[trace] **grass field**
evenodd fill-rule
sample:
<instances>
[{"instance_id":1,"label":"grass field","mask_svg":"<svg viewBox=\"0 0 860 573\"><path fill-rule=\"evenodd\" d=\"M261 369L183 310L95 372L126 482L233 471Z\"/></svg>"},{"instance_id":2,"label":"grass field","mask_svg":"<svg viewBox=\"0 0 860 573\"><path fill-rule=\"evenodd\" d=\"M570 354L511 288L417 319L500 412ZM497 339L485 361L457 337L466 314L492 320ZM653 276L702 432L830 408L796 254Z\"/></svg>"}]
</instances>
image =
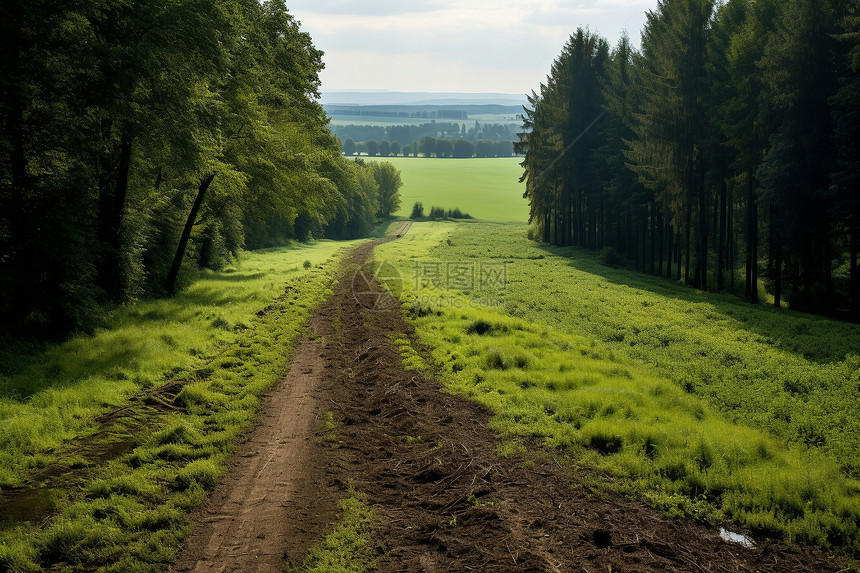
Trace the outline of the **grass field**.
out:
<instances>
[{"instance_id":1,"label":"grass field","mask_svg":"<svg viewBox=\"0 0 860 573\"><path fill-rule=\"evenodd\" d=\"M404 309L448 388L484 403L496 414L492 425L509 441L502 452L521 451L520 440L535 440L573 462L614 475L613 486L645 498L669 512L715 520L730 518L758 533L858 554L860 547L860 405L860 327L813 316L750 305L729 296L700 293L664 280L602 266L594 255L583 250L548 248L526 240L526 226L447 222L415 224L403 240L379 247L377 257L396 263L405 278ZM504 266L504 281L491 281L481 289L481 277ZM423 362L412 353L403 352L409 363L420 368Z\"/></svg>"},{"instance_id":2,"label":"grass field","mask_svg":"<svg viewBox=\"0 0 860 573\"><path fill-rule=\"evenodd\" d=\"M117 310L105 320L104 327L92 335L80 335L34 356L3 377L0 401L0 486L32 494L13 498L0 512L0 571L41 572L46 559L54 571L164 571L188 528L188 511L199 504L225 468L225 462L240 437L252 425L262 394L283 374L291 346L312 310L329 294L343 250L356 242L325 242L245 254L237 264L219 273L208 273L175 298L146 302ZM131 394L175 380L183 383L180 393L161 410L148 406L148 400L128 401ZM46 467L54 477L44 483L31 477ZM95 417L116 409L106 430Z\"/></svg>"},{"instance_id":3,"label":"grass field","mask_svg":"<svg viewBox=\"0 0 860 573\"><path fill-rule=\"evenodd\" d=\"M395 118L368 116L342 115L329 116L331 126L359 125L364 126L391 127L402 125L422 125L431 121L425 118Z\"/></svg>"},{"instance_id":4,"label":"grass field","mask_svg":"<svg viewBox=\"0 0 860 573\"><path fill-rule=\"evenodd\" d=\"M497 222L527 222L529 210L527 201L522 197L524 188L518 181L522 173L518 158L467 159L431 158L398 158L390 157L379 160L389 161L400 171L403 182L401 190L401 207L396 216L409 217L414 202L421 201L427 214L433 205L449 209L457 208L479 219Z\"/></svg>"},{"instance_id":5,"label":"grass field","mask_svg":"<svg viewBox=\"0 0 860 573\"><path fill-rule=\"evenodd\" d=\"M500 433L499 455L528 457L537 443L563 463L596 470L594 483L642 498L670 513L718 522L728 518L755 532L860 557L860 326L749 303L731 296L699 292L665 280L601 265L596 255L581 249L548 247L526 240L527 205L520 195L518 160L387 158L403 173L403 215L415 201L471 213L478 221L417 222L403 238L378 247L376 257L400 268L405 317L414 325L420 346L399 337L404 366L437 375L450 390L480 402L493 411L492 427ZM93 335L80 335L21 361L0 360L0 488L32 490L38 495L23 499L22 519L0 514L0 570L40 572L43 562L61 563L50 570L159 571L165 568L188 527L187 511L198 505L220 475L237 440L252 424L263 393L283 372L292 342L313 308L328 295L343 249L356 243L326 242L246 254L232 268L204 275L176 298L141 303L116 310ZM325 563L340 562L340 544L372 563L366 540L373 506L358 493L342 506L343 518L302 570L327 570ZM155 412L128 397L178 379L184 386L166 410ZM114 458L92 459L75 448L82 440L130 447ZM125 422L99 432L98 416L125 405ZM47 467L64 482L41 484L32 478Z\"/></svg>"}]
</instances>

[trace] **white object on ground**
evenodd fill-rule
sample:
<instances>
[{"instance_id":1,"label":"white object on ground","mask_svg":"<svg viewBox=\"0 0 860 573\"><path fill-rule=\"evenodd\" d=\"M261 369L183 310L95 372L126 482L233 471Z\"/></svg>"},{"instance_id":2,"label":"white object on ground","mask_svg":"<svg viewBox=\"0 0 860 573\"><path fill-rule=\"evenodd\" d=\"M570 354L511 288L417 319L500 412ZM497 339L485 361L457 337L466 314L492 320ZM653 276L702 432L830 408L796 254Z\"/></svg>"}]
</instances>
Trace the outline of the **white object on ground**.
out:
<instances>
[{"instance_id":1,"label":"white object on ground","mask_svg":"<svg viewBox=\"0 0 860 573\"><path fill-rule=\"evenodd\" d=\"M753 541L747 537L741 534L735 533L727 530L721 527L720 530L720 536L724 541L736 543L748 548L753 548L755 545Z\"/></svg>"}]
</instances>

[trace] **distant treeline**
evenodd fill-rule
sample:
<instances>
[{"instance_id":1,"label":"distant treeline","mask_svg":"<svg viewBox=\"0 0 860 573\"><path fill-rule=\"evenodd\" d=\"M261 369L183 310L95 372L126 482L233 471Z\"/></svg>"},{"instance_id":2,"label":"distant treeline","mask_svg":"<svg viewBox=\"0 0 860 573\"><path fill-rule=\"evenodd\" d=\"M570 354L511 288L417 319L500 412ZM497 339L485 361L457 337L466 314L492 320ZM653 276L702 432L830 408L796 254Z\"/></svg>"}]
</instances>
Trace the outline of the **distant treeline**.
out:
<instances>
[{"instance_id":1,"label":"distant treeline","mask_svg":"<svg viewBox=\"0 0 860 573\"><path fill-rule=\"evenodd\" d=\"M459 109L443 109L427 111L391 111L383 109L369 109L362 107L356 108L337 109L337 115L342 116L377 117L419 118L424 119L451 119L468 120L469 114L467 111Z\"/></svg>"},{"instance_id":2,"label":"distant treeline","mask_svg":"<svg viewBox=\"0 0 860 573\"><path fill-rule=\"evenodd\" d=\"M324 104L323 108L329 116L347 116L393 118L450 119L467 120L470 116L481 115L508 115L515 118L521 116L522 110L520 106L492 104L460 104L456 105L448 104L439 105L425 104L390 105L358 105Z\"/></svg>"},{"instance_id":3,"label":"distant treeline","mask_svg":"<svg viewBox=\"0 0 860 573\"><path fill-rule=\"evenodd\" d=\"M447 209L436 206L432 206L429 213L426 217L428 219L435 220L448 218L451 219L473 219L473 217L467 213L463 213L459 208ZM425 218L423 202L417 202L413 204L412 210L409 219L418 220Z\"/></svg>"},{"instance_id":4,"label":"distant treeline","mask_svg":"<svg viewBox=\"0 0 860 573\"><path fill-rule=\"evenodd\" d=\"M465 123L451 122L434 122L417 125L399 125L387 126L359 125L336 125L331 127L333 133L342 141L349 139L356 141L367 141L371 140L382 141L398 141L402 145L412 144L427 136L433 137L462 138L474 141L485 139L496 141L504 140L512 141L517 139L519 130L516 125L492 124L482 124L478 121Z\"/></svg>"},{"instance_id":5,"label":"distant treeline","mask_svg":"<svg viewBox=\"0 0 860 573\"><path fill-rule=\"evenodd\" d=\"M648 14L639 52L633 49L625 35L613 51L604 39L582 28L571 36L538 93L532 93L518 150L526 155L524 177L536 237L553 244L615 250L641 270L681 280L701 289L734 290L736 270L744 277L746 297L758 302L759 274L778 305L787 299L792 308L860 317L860 49L860 2L853 0L662 0Z\"/></svg>"},{"instance_id":6,"label":"distant treeline","mask_svg":"<svg viewBox=\"0 0 860 573\"><path fill-rule=\"evenodd\" d=\"M288 12L283 0L236 0L230 3L104 0L99 2L12 2L5 6L0 31L0 230L0 332L56 338L74 329L92 329L105 308L139 297L172 293L195 268L219 268L242 248L266 247L314 237L352 238L366 233L375 220L397 210L399 175L390 164L364 164L344 158L321 106L317 103L322 55Z\"/></svg>"},{"instance_id":7,"label":"distant treeline","mask_svg":"<svg viewBox=\"0 0 860 573\"><path fill-rule=\"evenodd\" d=\"M378 142L372 139L368 141L356 142L350 138L343 142L342 150L345 155L349 156L366 154L370 156L380 156L385 157L401 155L405 157L409 156L440 157L466 158L477 157L481 158L502 157L510 157L514 155L514 141L495 141L484 139L474 142L466 139L440 138L425 136L421 141L401 146L399 142L385 140Z\"/></svg>"}]
</instances>

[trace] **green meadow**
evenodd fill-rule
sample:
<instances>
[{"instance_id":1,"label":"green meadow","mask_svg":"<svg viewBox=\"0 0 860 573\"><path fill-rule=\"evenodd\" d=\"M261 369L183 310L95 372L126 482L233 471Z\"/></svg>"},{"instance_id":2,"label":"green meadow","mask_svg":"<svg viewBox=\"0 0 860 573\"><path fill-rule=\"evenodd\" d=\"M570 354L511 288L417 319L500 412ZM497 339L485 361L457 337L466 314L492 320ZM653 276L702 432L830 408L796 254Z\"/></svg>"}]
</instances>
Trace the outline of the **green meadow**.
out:
<instances>
[{"instance_id":1,"label":"green meadow","mask_svg":"<svg viewBox=\"0 0 860 573\"><path fill-rule=\"evenodd\" d=\"M404 365L437 376L448 390L485 404L494 414L491 425L500 435L498 454L527 462L546 453L580 470L580 486L608 488L645 500L669 514L721 523L729 519L757 534L812 545L857 557L860 553L860 339L860 326L744 302L734 296L699 292L666 280L601 265L596 254L581 249L549 247L527 240L527 205L520 195L518 159L459 159L387 158L402 172L402 215L416 202L471 213L476 221L416 222L403 238L377 247L376 257L400 268L404 317L414 325L418 343L398 337ZM177 297L128 305L106 316L100 328L23 358L8 352L0 357L0 488L35 488L39 510L26 520L0 517L0 569L35 573L48 561L54 570L159 571L166 567L188 529L188 516L223 472L235 444L252 425L263 393L284 371L292 344L310 313L329 293L345 251L358 242L323 242L245 254L224 271L203 273ZM298 570L307 571L373 567L368 544L373 502L354 492L342 505L342 518ZM166 410L156 411L129 399L172 381L182 381L183 388ZM129 446L115 457L93 459L77 444L98 443L104 453L117 443ZM122 407L125 421L100 432L99 417ZM61 482L34 483L33 477L50 468Z\"/></svg>"},{"instance_id":2,"label":"green meadow","mask_svg":"<svg viewBox=\"0 0 860 573\"><path fill-rule=\"evenodd\" d=\"M730 296L701 293L664 280L602 266L593 253L578 249L547 248L526 239L527 226L474 222L416 223L402 240L379 247L377 257L397 264L404 277L404 315L415 325L424 355L400 341L405 363L411 368L427 369L441 377L449 389L486 404L495 414L492 425L502 436L501 454L522 455L535 440L555 456L610 477L604 484L647 500L670 513L716 521L731 519L759 534L856 554L860 551L860 399L860 327L822 318L746 304ZM502 265L505 280L483 280Z\"/></svg>"},{"instance_id":3,"label":"green meadow","mask_svg":"<svg viewBox=\"0 0 860 573\"><path fill-rule=\"evenodd\" d=\"M421 125L430 121L425 118L407 118L387 117L344 115L333 114L329 117L331 126L361 125L365 125L383 127L390 127L402 125Z\"/></svg>"},{"instance_id":4,"label":"green meadow","mask_svg":"<svg viewBox=\"0 0 860 573\"><path fill-rule=\"evenodd\" d=\"M143 302L121 308L106 317L102 328L90 335L78 335L15 364L5 363L0 396L0 485L14 495L0 516L0 569L18 572L43 571L47 562L53 571L164 571L189 528L188 512L199 504L225 468L231 450L253 423L263 393L283 375L292 345L313 309L329 295L344 252L358 242L325 242L244 254L237 263L221 272L207 272L175 298ZM180 393L160 410L147 405L151 400L129 401L132 396L174 380L183 383ZM110 411L116 422L102 430L98 417ZM14 497L15 488L20 488L28 496ZM44 469L51 477L34 479Z\"/></svg>"},{"instance_id":5,"label":"green meadow","mask_svg":"<svg viewBox=\"0 0 860 573\"><path fill-rule=\"evenodd\" d=\"M442 158L387 157L380 160L391 162L400 171L403 184L401 191L401 207L395 214L402 217L408 217L415 202L422 202L427 214L433 205L447 210L456 208L478 219L497 222L527 222L529 212L528 202L523 197L522 185L517 182L522 172L518 158L478 158L464 159Z\"/></svg>"}]
</instances>

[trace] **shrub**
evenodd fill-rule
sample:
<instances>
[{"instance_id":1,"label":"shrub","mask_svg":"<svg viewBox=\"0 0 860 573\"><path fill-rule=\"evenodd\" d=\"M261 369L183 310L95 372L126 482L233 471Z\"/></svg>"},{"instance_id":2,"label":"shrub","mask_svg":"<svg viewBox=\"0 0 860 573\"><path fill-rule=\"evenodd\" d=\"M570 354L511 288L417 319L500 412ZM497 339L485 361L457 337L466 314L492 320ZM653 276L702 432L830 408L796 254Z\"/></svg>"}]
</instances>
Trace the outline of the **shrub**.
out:
<instances>
[{"instance_id":1,"label":"shrub","mask_svg":"<svg viewBox=\"0 0 860 573\"><path fill-rule=\"evenodd\" d=\"M459 208L449 209L447 210L441 207L435 206L431 208L428 218L435 220L447 218L452 219L472 219L473 217L467 213L463 213Z\"/></svg>"},{"instance_id":2,"label":"shrub","mask_svg":"<svg viewBox=\"0 0 860 573\"><path fill-rule=\"evenodd\" d=\"M416 202L413 206L411 214L409 219L420 219L424 217L424 208L422 202Z\"/></svg>"}]
</instances>

